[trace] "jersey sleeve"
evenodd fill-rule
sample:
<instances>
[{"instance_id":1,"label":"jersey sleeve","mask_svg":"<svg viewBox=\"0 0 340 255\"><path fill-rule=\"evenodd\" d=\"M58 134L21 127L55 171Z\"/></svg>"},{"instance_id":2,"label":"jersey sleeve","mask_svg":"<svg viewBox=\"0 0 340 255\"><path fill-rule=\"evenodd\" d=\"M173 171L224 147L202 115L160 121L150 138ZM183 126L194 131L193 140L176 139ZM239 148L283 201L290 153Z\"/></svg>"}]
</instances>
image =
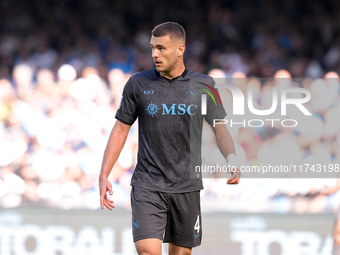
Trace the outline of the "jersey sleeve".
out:
<instances>
[{"instance_id":1,"label":"jersey sleeve","mask_svg":"<svg viewBox=\"0 0 340 255\"><path fill-rule=\"evenodd\" d=\"M132 125L137 118L138 115L136 98L134 92L134 88L133 84L132 77L131 77L126 84L124 88L120 104L118 108L118 110L115 116L116 119L128 125Z\"/></svg>"},{"instance_id":2,"label":"jersey sleeve","mask_svg":"<svg viewBox=\"0 0 340 255\"><path fill-rule=\"evenodd\" d=\"M209 89L213 98L212 97L208 95L207 98L207 113L208 114L204 115L204 118L209 125L213 125L215 119L224 119L227 115L225 110L221 102L220 96L217 88L215 88L215 84L213 80L213 78L211 82L210 82L212 89Z\"/></svg>"}]
</instances>

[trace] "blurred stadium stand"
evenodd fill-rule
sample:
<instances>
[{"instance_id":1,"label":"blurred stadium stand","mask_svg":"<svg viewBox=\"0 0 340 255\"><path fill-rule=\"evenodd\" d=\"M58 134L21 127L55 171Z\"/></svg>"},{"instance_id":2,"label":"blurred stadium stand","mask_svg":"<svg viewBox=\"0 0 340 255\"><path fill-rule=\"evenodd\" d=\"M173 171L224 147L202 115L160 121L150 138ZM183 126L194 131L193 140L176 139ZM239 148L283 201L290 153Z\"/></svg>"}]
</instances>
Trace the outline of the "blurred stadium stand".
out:
<instances>
[{"instance_id":1,"label":"blurred stadium stand","mask_svg":"<svg viewBox=\"0 0 340 255\"><path fill-rule=\"evenodd\" d=\"M290 80L288 86L300 86L311 90L312 100L306 105L313 114L311 121L302 125L299 131L276 128L242 128L232 133L237 149L247 165L258 165L270 152L280 152L297 164L319 157L333 164L340 164L339 79L323 79L326 73L332 71L340 74L340 2L335 0L315 1L299 0L207 1L191 0L185 1L173 0L160 3L152 0L141 1L77 0L0 0L0 254L26 254L23 243L31 236L36 240L31 254L49 254L41 239L50 232L49 244L63 243L58 254L91 254L91 250L101 246L105 254L114 254L112 240L122 240L117 249L124 254L132 254L129 218L123 210L129 210L130 179L136 163L138 126L134 124L122 153L110 177L113 185L118 220L112 228L101 229L110 219L107 213L97 214L99 207L98 178L103 152L115 118L124 84L133 73L153 68L150 46L150 32L155 25L167 21L175 21L183 25L187 33L185 60L187 68L217 76L240 78L235 85L245 91L248 86L256 90L257 109L268 109L271 103L270 88L281 85L274 80L265 84L261 78L272 79L275 74ZM202 208L205 213L216 213L207 220L207 246L201 248L201 254L207 254L206 247L223 247L224 237L214 232L219 228L213 220L220 219L219 223L225 227L230 242L238 242L238 246L232 247L229 254L254 254L253 246L270 237L275 238L259 247L266 247L266 252L259 250L255 254L268 254L271 242L279 243L282 251L294 239L302 254L330 254L332 240L328 233L332 230L329 213L337 209L340 202L340 194L322 195L324 189L336 185L337 179L242 179L240 184L233 187L226 185L223 178L205 178L204 183L206 188L202 193ZM59 240L56 235L71 237L72 245ZM64 224L65 228L50 228L53 221L57 225ZM209 148L209 132L202 143ZM268 214L252 217L252 213L275 213L272 217ZM92 248L86 253L85 244L90 240ZM229 212L223 219L215 215ZM93 227L82 228L84 221ZM299 79L299 85L293 84L295 79ZM246 239L253 243L241 243ZM94 215L98 220L92 223Z\"/></svg>"},{"instance_id":2,"label":"blurred stadium stand","mask_svg":"<svg viewBox=\"0 0 340 255\"><path fill-rule=\"evenodd\" d=\"M321 79L313 81L309 79L322 78L327 71L340 71L340 3L335 1L227 1L169 1L159 5L152 1L29 1L4 1L0 2L0 142L0 206L4 208L15 208L21 206L42 206L67 209L99 209L97 179L103 152L110 131L115 121L114 115L117 109L124 84L133 73L153 67L149 46L150 32L154 25L167 20L173 20L183 24L187 32L186 67L208 74L211 69L219 69L225 77L237 77L238 73L249 77L272 78L278 69L286 69L293 78L303 78L307 87L321 98L318 102L331 102L327 105L316 103L311 106L314 116L312 124L315 128L310 135L308 127L298 134L292 132L289 137L300 157L300 163L317 149L324 151L333 163L339 162L339 121L334 120L339 113L339 91L338 80L334 86ZM276 212L319 213L331 211L334 200L338 200L337 195L323 196L317 193L326 186L333 185L334 179L321 184L314 180L279 180L266 182L261 179L246 180L229 194L219 180L206 179L205 183L207 188L203 195L203 209L212 207L204 204L219 201L228 201L229 208ZM138 127L136 123L131 130L127 143L110 178L114 184L116 204L129 209L129 183L136 161ZM256 164L259 154L263 155L272 149L268 144L266 135L261 136L258 130L241 129L235 139L243 149L249 164ZM257 78L245 79L237 85L242 89L251 86L258 88L257 100L261 109L267 109L268 86L264 86ZM254 146L250 146L242 137L252 137ZM260 131L271 138L273 130L269 129ZM280 133L275 139L279 140L284 134ZM257 203L256 210L251 203Z\"/></svg>"}]
</instances>

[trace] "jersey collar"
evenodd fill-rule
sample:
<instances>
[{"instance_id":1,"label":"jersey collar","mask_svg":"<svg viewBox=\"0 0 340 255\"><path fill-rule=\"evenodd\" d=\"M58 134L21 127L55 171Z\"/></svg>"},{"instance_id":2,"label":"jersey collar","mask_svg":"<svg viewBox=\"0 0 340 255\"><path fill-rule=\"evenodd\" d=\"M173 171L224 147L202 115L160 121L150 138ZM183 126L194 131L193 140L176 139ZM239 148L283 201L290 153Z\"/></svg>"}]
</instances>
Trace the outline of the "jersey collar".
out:
<instances>
[{"instance_id":1,"label":"jersey collar","mask_svg":"<svg viewBox=\"0 0 340 255\"><path fill-rule=\"evenodd\" d=\"M184 71L180 76L178 76L172 79L169 79L160 75L160 74L155 68L154 71L155 69L155 74L157 78L160 78L161 77L168 81L170 83L174 82L178 77L182 77L183 78L187 75L188 71L188 70L186 67Z\"/></svg>"}]
</instances>

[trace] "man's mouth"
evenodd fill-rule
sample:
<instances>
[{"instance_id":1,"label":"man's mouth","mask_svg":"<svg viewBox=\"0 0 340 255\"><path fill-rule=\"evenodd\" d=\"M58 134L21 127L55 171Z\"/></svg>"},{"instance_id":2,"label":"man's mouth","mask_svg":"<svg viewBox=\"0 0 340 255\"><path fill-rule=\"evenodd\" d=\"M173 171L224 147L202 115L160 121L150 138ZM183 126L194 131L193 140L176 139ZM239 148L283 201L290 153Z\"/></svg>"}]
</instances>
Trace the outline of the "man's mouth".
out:
<instances>
[{"instance_id":1,"label":"man's mouth","mask_svg":"<svg viewBox=\"0 0 340 255\"><path fill-rule=\"evenodd\" d=\"M157 66L161 65L161 62L159 61L154 61L155 65Z\"/></svg>"}]
</instances>

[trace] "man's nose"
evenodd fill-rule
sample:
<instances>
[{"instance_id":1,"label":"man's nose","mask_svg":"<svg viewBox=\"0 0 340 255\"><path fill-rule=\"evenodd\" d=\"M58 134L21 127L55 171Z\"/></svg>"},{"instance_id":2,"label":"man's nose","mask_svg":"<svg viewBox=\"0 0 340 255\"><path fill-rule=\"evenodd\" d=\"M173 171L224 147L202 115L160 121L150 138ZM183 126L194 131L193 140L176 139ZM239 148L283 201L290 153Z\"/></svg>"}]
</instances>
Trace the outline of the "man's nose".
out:
<instances>
[{"instance_id":1,"label":"man's nose","mask_svg":"<svg viewBox=\"0 0 340 255\"><path fill-rule=\"evenodd\" d=\"M157 58L158 56L158 50L154 49L152 51L152 58Z\"/></svg>"}]
</instances>

